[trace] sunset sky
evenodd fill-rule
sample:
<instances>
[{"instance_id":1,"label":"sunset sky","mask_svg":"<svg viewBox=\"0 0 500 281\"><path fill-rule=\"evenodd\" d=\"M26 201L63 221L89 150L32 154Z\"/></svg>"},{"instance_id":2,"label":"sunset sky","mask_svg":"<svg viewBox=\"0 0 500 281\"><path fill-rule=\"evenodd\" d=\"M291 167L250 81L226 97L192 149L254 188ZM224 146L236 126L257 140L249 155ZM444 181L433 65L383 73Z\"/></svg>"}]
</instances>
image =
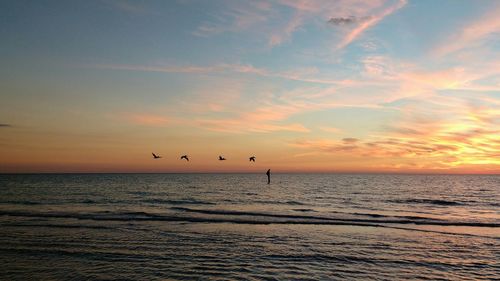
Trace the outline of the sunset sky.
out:
<instances>
[{"instance_id":1,"label":"sunset sky","mask_svg":"<svg viewBox=\"0 0 500 281\"><path fill-rule=\"evenodd\" d=\"M387 1L381 0L359 1L193 1L189 0L167 1L39 1L7 0L0 3L0 172L262 172L270 168L277 172L390 172L413 173L500 173L500 1ZM190 156L190 162L178 160L183 153ZM151 152L163 155L162 159L152 160ZM256 155L257 163L249 163L248 156ZM225 156L228 161L217 161L219 155Z\"/></svg>"}]
</instances>

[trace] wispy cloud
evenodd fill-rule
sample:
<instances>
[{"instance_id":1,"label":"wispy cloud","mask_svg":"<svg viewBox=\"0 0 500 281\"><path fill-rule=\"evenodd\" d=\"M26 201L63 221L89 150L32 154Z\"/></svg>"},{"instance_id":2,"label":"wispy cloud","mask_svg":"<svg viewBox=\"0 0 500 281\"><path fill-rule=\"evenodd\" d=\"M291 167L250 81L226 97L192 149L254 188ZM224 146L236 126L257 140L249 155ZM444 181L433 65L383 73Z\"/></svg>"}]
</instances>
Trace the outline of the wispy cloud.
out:
<instances>
[{"instance_id":1,"label":"wispy cloud","mask_svg":"<svg viewBox=\"0 0 500 281\"><path fill-rule=\"evenodd\" d=\"M91 68L117 70L130 71L153 72L175 73L198 74L236 73L256 75L260 76L280 78L288 80L298 81L321 84L344 84L350 82L346 80L337 80L326 77L323 78L317 75L317 69L313 68L302 68L285 71L273 71L263 68L258 68L248 64L220 64L209 66L202 66L188 65L184 66L168 65L139 65L117 64L88 64L82 66Z\"/></svg>"},{"instance_id":2,"label":"wispy cloud","mask_svg":"<svg viewBox=\"0 0 500 281\"><path fill-rule=\"evenodd\" d=\"M389 1L308 1L282 0L278 2L295 10L295 14L285 27L280 30L274 31L271 37L270 44L272 46L278 45L291 37L293 33L303 25L313 23L317 23L319 18L334 26L345 26L358 25L355 29L347 34L340 42L338 49L345 47L357 37L363 33L363 31L374 25L391 13L403 6L406 2L402 0L395 7L386 9L381 13L372 13L384 5Z\"/></svg>"},{"instance_id":3,"label":"wispy cloud","mask_svg":"<svg viewBox=\"0 0 500 281\"><path fill-rule=\"evenodd\" d=\"M468 48L480 47L483 44L490 39L497 38L496 34L500 32L500 19L498 16L500 12L500 6L496 1L494 5L489 11L489 12L478 19L464 25L460 30L444 40L442 43L433 49L433 54L436 56L443 56Z\"/></svg>"},{"instance_id":4,"label":"wispy cloud","mask_svg":"<svg viewBox=\"0 0 500 281\"><path fill-rule=\"evenodd\" d=\"M234 32L245 31L253 27L259 23L266 22L272 13L271 4L259 1L245 2L238 2L230 1L225 3L226 5L225 9L219 14L212 16L212 21L206 21L197 27L197 29L192 33L197 36L205 37L227 32Z\"/></svg>"},{"instance_id":5,"label":"wispy cloud","mask_svg":"<svg viewBox=\"0 0 500 281\"><path fill-rule=\"evenodd\" d=\"M124 116L124 118L134 124L140 125L151 126L164 126L168 125L172 123L170 119L160 115L146 114L128 114Z\"/></svg>"},{"instance_id":6,"label":"wispy cloud","mask_svg":"<svg viewBox=\"0 0 500 281\"><path fill-rule=\"evenodd\" d=\"M342 49L348 45L360 36L367 30L375 25L383 19L388 16L405 6L408 2L405 0L401 0L396 4L387 8L380 13L376 15L366 18L366 20L362 21L344 37L341 41L337 46L337 49Z\"/></svg>"},{"instance_id":7,"label":"wispy cloud","mask_svg":"<svg viewBox=\"0 0 500 281\"><path fill-rule=\"evenodd\" d=\"M498 102L490 103L486 100L482 103L467 103L463 100L457 99L457 102L453 101L446 107L440 105L436 107L432 106L432 102L421 104L414 104L405 113L400 119L383 128L377 133L373 133L363 138L323 139L313 138L297 140L290 142L290 146L307 150L303 153L312 153L316 152L337 157L348 157L354 161L366 161L373 162L376 168L383 169L388 167L406 169L450 169L463 168L472 169L476 166L483 168L493 169L500 164L500 132L497 128L500 124L500 112L497 108Z\"/></svg>"},{"instance_id":8,"label":"wispy cloud","mask_svg":"<svg viewBox=\"0 0 500 281\"><path fill-rule=\"evenodd\" d=\"M341 26L354 24L360 22L366 21L370 19L370 17L362 17L360 18L352 16L348 16L350 17L333 17L328 20L328 23L335 26Z\"/></svg>"},{"instance_id":9,"label":"wispy cloud","mask_svg":"<svg viewBox=\"0 0 500 281\"><path fill-rule=\"evenodd\" d=\"M272 48L290 40L296 31L307 25L313 25L318 26L327 22L333 26L354 26L356 27L345 35L338 47L343 48L358 37L367 29L375 25L381 20L406 4L406 0L398 0L397 4L390 6L380 12L376 12L391 3L391 1L363 1L359 0L349 1L312 1L279 0L275 2L238 2L230 1L218 14L212 15L212 20L205 21L192 33L198 36L205 37L227 32L247 32L253 29L259 30L258 36L264 36L268 38L268 45Z\"/></svg>"},{"instance_id":10,"label":"wispy cloud","mask_svg":"<svg viewBox=\"0 0 500 281\"><path fill-rule=\"evenodd\" d=\"M196 120L196 125L204 129L213 131L229 133L253 133L251 132L266 133L280 131L287 131L303 133L310 131L301 124L296 123L288 124L280 124L276 122L263 122L253 122L249 119L242 118L238 119L204 119Z\"/></svg>"},{"instance_id":11,"label":"wispy cloud","mask_svg":"<svg viewBox=\"0 0 500 281\"><path fill-rule=\"evenodd\" d=\"M294 32L303 24L304 20L303 16L299 11L286 25L285 27L276 32L273 32L270 36L269 41L269 45L272 47L282 44L284 41L289 40Z\"/></svg>"}]
</instances>

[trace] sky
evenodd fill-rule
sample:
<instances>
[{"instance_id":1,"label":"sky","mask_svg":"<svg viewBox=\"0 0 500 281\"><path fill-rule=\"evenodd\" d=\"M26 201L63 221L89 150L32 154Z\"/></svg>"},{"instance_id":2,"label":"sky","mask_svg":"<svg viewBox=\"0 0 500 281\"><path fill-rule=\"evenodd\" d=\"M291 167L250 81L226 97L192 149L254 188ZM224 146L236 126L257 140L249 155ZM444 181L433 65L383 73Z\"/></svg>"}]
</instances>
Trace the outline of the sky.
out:
<instances>
[{"instance_id":1,"label":"sky","mask_svg":"<svg viewBox=\"0 0 500 281\"><path fill-rule=\"evenodd\" d=\"M193 1L189 0L153 1L100 0L92 1L46 1L2 0L0 7L0 173L59 172L262 172L270 168L276 172L461 173L500 173L500 5L500 1L423 0L317 1L284 0L268 1ZM185 154L190 156L189 162L178 159ZM152 152L164 157L153 161ZM256 163L247 161L249 156L256 156ZM217 161L220 154L228 161Z\"/></svg>"}]
</instances>

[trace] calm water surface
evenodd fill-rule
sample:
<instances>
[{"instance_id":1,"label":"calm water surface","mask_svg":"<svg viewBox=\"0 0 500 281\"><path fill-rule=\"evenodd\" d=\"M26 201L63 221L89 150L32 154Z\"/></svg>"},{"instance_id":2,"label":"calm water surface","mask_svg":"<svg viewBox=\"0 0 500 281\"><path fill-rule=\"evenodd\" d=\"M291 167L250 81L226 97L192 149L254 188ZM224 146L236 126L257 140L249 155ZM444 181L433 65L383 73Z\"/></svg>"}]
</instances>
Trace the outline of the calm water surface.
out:
<instances>
[{"instance_id":1,"label":"calm water surface","mask_svg":"<svg viewBox=\"0 0 500 281\"><path fill-rule=\"evenodd\" d=\"M500 176L396 175L279 174L273 176L271 185L267 185L265 175L241 174L106 174L81 175L0 175L0 280L55 279L195 280L396 280L400 279L441 280L500 280Z\"/></svg>"}]
</instances>

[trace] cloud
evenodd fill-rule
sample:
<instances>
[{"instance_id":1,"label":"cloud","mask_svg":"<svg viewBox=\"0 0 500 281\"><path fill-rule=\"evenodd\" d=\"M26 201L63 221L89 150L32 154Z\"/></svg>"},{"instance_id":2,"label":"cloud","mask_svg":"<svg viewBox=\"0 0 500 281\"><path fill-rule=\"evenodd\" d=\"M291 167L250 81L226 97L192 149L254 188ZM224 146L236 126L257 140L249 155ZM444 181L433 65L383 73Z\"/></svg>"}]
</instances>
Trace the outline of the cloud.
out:
<instances>
[{"instance_id":1,"label":"cloud","mask_svg":"<svg viewBox=\"0 0 500 281\"><path fill-rule=\"evenodd\" d=\"M197 36L206 37L228 32L250 32L258 30L254 35L261 37L266 37L270 47L274 47L290 40L295 32L308 25L319 26L326 21L331 25L340 26L346 26L357 25L356 29L346 35L349 37L342 39L341 47L346 46L368 28L374 25L387 16L404 5L407 1L401 0L395 5L375 14L373 11L377 11L393 1L364 1L360 0L320 1L312 0L308 1L296 0L279 0L274 2L246 2L230 1L226 3L224 7L219 8L217 14L211 15L211 19L201 23L193 33ZM346 18L346 14L351 15Z\"/></svg>"},{"instance_id":2,"label":"cloud","mask_svg":"<svg viewBox=\"0 0 500 281\"><path fill-rule=\"evenodd\" d=\"M199 25L193 33L195 36L206 37L228 32L236 32L248 30L256 25L267 21L269 16L272 12L271 7L269 3L255 1L241 2L230 1L225 3L225 9L221 9L220 15L215 15L211 21L206 21Z\"/></svg>"},{"instance_id":3,"label":"cloud","mask_svg":"<svg viewBox=\"0 0 500 281\"><path fill-rule=\"evenodd\" d=\"M335 26L340 26L349 25L357 23L368 20L371 18L369 17L363 17L359 18L354 16L350 16L348 17L333 17L329 19L327 23L328 23Z\"/></svg>"},{"instance_id":4,"label":"cloud","mask_svg":"<svg viewBox=\"0 0 500 281\"><path fill-rule=\"evenodd\" d=\"M274 122L253 122L252 120L238 119L202 119L195 121L199 127L204 129L218 132L233 133L252 133L250 132L266 133L280 131L287 131L303 133L309 132L309 130L301 124L296 123L288 124L281 124Z\"/></svg>"},{"instance_id":5,"label":"cloud","mask_svg":"<svg viewBox=\"0 0 500 281\"><path fill-rule=\"evenodd\" d=\"M300 68L282 72L269 70L264 68L258 68L248 64L223 64L225 63L208 66L184 65L141 65L119 64L90 64L84 65L84 67L115 70L130 71L153 72L175 73L200 74L234 73L256 75L266 77L271 77L289 80L320 84L344 84L350 82L347 80L336 80L327 77L323 78L317 75L317 69L313 68Z\"/></svg>"},{"instance_id":6,"label":"cloud","mask_svg":"<svg viewBox=\"0 0 500 281\"><path fill-rule=\"evenodd\" d=\"M389 1L310 1L280 0L280 4L291 8L295 11L294 15L287 25L273 32L270 38L270 45L275 46L280 44L290 38L294 32L304 25L309 24L317 24L319 19L324 19L328 23L335 26L349 26L357 24L361 27L347 34L348 37L344 37L341 42L338 49L345 47L366 29L376 24L386 16L397 10L402 2L406 3L406 1L401 0L395 8L390 8L374 16L370 15L374 11L385 5ZM342 14L352 14L347 17Z\"/></svg>"},{"instance_id":7,"label":"cloud","mask_svg":"<svg viewBox=\"0 0 500 281\"><path fill-rule=\"evenodd\" d=\"M358 26L351 30L341 41L337 46L337 49L342 49L348 45L360 36L367 30L385 18L403 7L407 4L407 0L400 0L394 5L387 8L380 13L376 15L372 16L368 18L364 21L360 22Z\"/></svg>"},{"instance_id":8,"label":"cloud","mask_svg":"<svg viewBox=\"0 0 500 281\"><path fill-rule=\"evenodd\" d=\"M433 49L432 52L435 56L443 56L468 48L478 47L490 39L494 39L498 37L497 33L500 33L500 19L498 16L500 12L500 5L496 4L485 14L481 16L477 21L470 22L465 25L457 32L447 38L440 44Z\"/></svg>"},{"instance_id":9,"label":"cloud","mask_svg":"<svg viewBox=\"0 0 500 281\"><path fill-rule=\"evenodd\" d=\"M303 24L304 20L303 16L299 13L298 13L289 21L285 27L277 32L272 33L269 39L269 45L272 47L282 44L285 41L290 39L292 35L295 31L298 28Z\"/></svg>"},{"instance_id":10,"label":"cloud","mask_svg":"<svg viewBox=\"0 0 500 281\"><path fill-rule=\"evenodd\" d=\"M170 125L173 123L171 119L161 115L147 114L123 114L119 115L120 119L123 119L131 123L137 125L150 126L157 127L155 126L161 127L165 126Z\"/></svg>"},{"instance_id":11,"label":"cloud","mask_svg":"<svg viewBox=\"0 0 500 281\"><path fill-rule=\"evenodd\" d=\"M381 132L368 135L362 139L354 138L332 139L301 139L289 142L292 147L305 149L307 153L318 153L335 157L346 157L365 163L380 163L377 167L381 169L387 165L404 169L411 167L415 169L473 169L477 167L497 170L500 166L500 131L497 126L500 122L500 111L496 109L497 104L464 104L457 106L452 104L447 108L438 107L434 109L419 106L402 116L399 121L384 128ZM481 116L476 115L480 112Z\"/></svg>"},{"instance_id":12,"label":"cloud","mask_svg":"<svg viewBox=\"0 0 500 281\"><path fill-rule=\"evenodd\" d=\"M344 138L341 140L345 143L349 143L351 144L356 143L360 140L356 138Z\"/></svg>"},{"instance_id":13,"label":"cloud","mask_svg":"<svg viewBox=\"0 0 500 281\"><path fill-rule=\"evenodd\" d=\"M3 123L0 123L0 128L3 127L5 128L12 127L12 125Z\"/></svg>"}]
</instances>

